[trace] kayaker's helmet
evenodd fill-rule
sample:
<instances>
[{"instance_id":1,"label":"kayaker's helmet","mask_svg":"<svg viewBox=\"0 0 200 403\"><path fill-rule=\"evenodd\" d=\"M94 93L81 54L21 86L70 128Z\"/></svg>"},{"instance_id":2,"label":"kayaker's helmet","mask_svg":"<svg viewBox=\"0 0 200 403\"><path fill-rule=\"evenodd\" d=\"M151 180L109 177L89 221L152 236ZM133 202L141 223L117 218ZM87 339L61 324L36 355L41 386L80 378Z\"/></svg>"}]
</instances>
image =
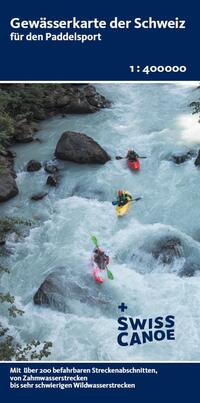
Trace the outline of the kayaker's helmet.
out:
<instances>
[{"instance_id":1,"label":"kayaker's helmet","mask_svg":"<svg viewBox=\"0 0 200 403\"><path fill-rule=\"evenodd\" d=\"M123 193L123 191L121 190L120 191L119 189L118 194L120 197Z\"/></svg>"},{"instance_id":2,"label":"kayaker's helmet","mask_svg":"<svg viewBox=\"0 0 200 403\"><path fill-rule=\"evenodd\" d=\"M98 247L99 248L95 248L94 253L99 254L97 255L104 253L103 250Z\"/></svg>"}]
</instances>

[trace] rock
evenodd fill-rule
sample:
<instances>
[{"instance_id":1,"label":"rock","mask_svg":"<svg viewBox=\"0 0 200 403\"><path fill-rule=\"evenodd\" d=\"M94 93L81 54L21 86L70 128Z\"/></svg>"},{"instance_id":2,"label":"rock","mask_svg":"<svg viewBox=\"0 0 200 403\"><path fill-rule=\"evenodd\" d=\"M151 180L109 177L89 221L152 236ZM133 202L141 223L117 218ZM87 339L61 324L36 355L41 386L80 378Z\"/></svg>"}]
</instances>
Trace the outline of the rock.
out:
<instances>
[{"instance_id":1,"label":"rock","mask_svg":"<svg viewBox=\"0 0 200 403\"><path fill-rule=\"evenodd\" d=\"M51 174L56 174L54 173L58 172L58 167L50 161L49 161L45 163L44 167L45 171Z\"/></svg>"},{"instance_id":2,"label":"rock","mask_svg":"<svg viewBox=\"0 0 200 403\"><path fill-rule=\"evenodd\" d=\"M91 295L90 289L87 285L82 287L78 282L70 280L68 274L69 269L63 267L59 267L52 270L52 271L46 278L40 286L33 298L34 303L37 305L49 307L56 309L63 312L70 311L70 304L73 300L78 301L92 305L108 304L108 301L100 297L99 298L99 294Z\"/></svg>"},{"instance_id":3,"label":"rock","mask_svg":"<svg viewBox=\"0 0 200 403\"><path fill-rule=\"evenodd\" d=\"M39 161L34 160L30 160L27 165L27 170L28 172L32 172L37 171L41 169L42 165Z\"/></svg>"},{"instance_id":4,"label":"rock","mask_svg":"<svg viewBox=\"0 0 200 403\"><path fill-rule=\"evenodd\" d=\"M10 97L9 105L7 107L8 114L13 118L13 112L14 114L14 130L11 141L13 142L24 143L32 142L34 139L34 134L39 128L38 122L45 119L58 115L65 115L71 113L79 114L82 113L93 113L103 108L109 107L110 103L105 97L99 94L95 87L89 84L76 84L70 83L45 85L31 84L26 85L13 83L8 86L4 84L0 84L0 91L2 99L2 102L7 101L8 97Z\"/></svg>"},{"instance_id":5,"label":"rock","mask_svg":"<svg viewBox=\"0 0 200 403\"><path fill-rule=\"evenodd\" d=\"M40 192L36 194L31 197L31 200L37 201L42 199L49 194L47 193L49 192Z\"/></svg>"},{"instance_id":6,"label":"rock","mask_svg":"<svg viewBox=\"0 0 200 403\"><path fill-rule=\"evenodd\" d=\"M111 159L105 150L96 142L90 137L82 133L73 132L69 131L65 131L62 135L56 146L55 155L58 159L69 161L72 161L78 163L96 163L103 164Z\"/></svg>"},{"instance_id":7,"label":"rock","mask_svg":"<svg viewBox=\"0 0 200 403\"><path fill-rule=\"evenodd\" d=\"M33 141L33 130L30 124L22 122L23 123L17 123L19 124L15 127L15 131L13 137L16 142L21 143L28 143Z\"/></svg>"},{"instance_id":8,"label":"rock","mask_svg":"<svg viewBox=\"0 0 200 403\"><path fill-rule=\"evenodd\" d=\"M8 160L12 160L13 161L16 156L16 153L15 152L8 149L2 149L4 148L0 149L0 156L2 156L8 159Z\"/></svg>"},{"instance_id":9,"label":"rock","mask_svg":"<svg viewBox=\"0 0 200 403\"><path fill-rule=\"evenodd\" d=\"M32 122L31 121L30 126L33 131L33 132L37 132L39 129L39 124L36 122Z\"/></svg>"},{"instance_id":10,"label":"rock","mask_svg":"<svg viewBox=\"0 0 200 403\"><path fill-rule=\"evenodd\" d=\"M194 152L190 151L184 154L179 153L175 154L173 154L171 158L173 159L171 160L177 164L180 164L185 162L186 161L191 159L193 155L193 153Z\"/></svg>"},{"instance_id":11,"label":"rock","mask_svg":"<svg viewBox=\"0 0 200 403\"><path fill-rule=\"evenodd\" d=\"M70 99L71 99L69 95L61 95L58 99L57 97L56 103L58 107L66 106L66 105L70 103Z\"/></svg>"},{"instance_id":12,"label":"rock","mask_svg":"<svg viewBox=\"0 0 200 403\"><path fill-rule=\"evenodd\" d=\"M183 248L181 242L178 238L172 238L168 239L164 239L160 241L152 253L155 259L160 259L163 264L169 264L173 263L174 259L182 257L184 254Z\"/></svg>"},{"instance_id":13,"label":"rock","mask_svg":"<svg viewBox=\"0 0 200 403\"><path fill-rule=\"evenodd\" d=\"M0 246L7 244L6 243L6 237L4 233L0 233Z\"/></svg>"},{"instance_id":14,"label":"rock","mask_svg":"<svg viewBox=\"0 0 200 403\"><path fill-rule=\"evenodd\" d=\"M98 109L90 104L86 98L84 97L71 97L70 103L64 107L62 109L63 112L69 114L84 114L93 113L97 111Z\"/></svg>"},{"instance_id":15,"label":"rock","mask_svg":"<svg viewBox=\"0 0 200 403\"><path fill-rule=\"evenodd\" d=\"M105 97L101 95L96 91L95 87L91 85L87 85L77 86L72 85L72 86L68 88L67 94L65 93L60 93L58 97L56 102L56 106L62 110L62 113L74 113L79 114L90 113L94 113L102 108L109 107L110 103Z\"/></svg>"},{"instance_id":16,"label":"rock","mask_svg":"<svg viewBox=\"0 0 200 403\"><path fill-rule=\"evenodd\" d=\"M5 170L10 172L13 177L16 177L16 175L13 169L14 163L14 153L13 153L9 150L1 150L0 153L0 173L4 172Z\"/></svg>"},{"instance_id":17,"label":"rock","mask_svg":"<svg viewBox=\"0 0 200 403\"><path fill-rule=\"evenodd\" d=\"M46 184L50 186L56 187L58 183L57 178L55 175L49 175L47 179L47 180Z\"/></svg>"},{"instance_id":18,"label":"rock","mask_svg":"<svg viewBox=\"0 0 200 403\"><path fill-rule=\"evenodd\" d=\"M199 150L196 158L194 163L196 167L197 166L200 166L200 150Z\"/></svg>"},{"instance_id":19,"label":"rock","mask_svg":"<svg viewBox=\"0 0 200 403\"><path fill-rule=\"evenodd\" d=\"M8 247L5 243L4 245L0 245L0 255L6 257L7 257L13 254L13 248Z\"/></svg>"},{"instance_id":20,"label":"rock","mask_svg":"<svg viewBox=\"0 0 200 403\"><path fill-rule=\"evenodd\" d=\"M186 262L183 267L183 268L180 273L180 276L183 277L183 276L190 277L194 276L197 271L199 272L200 270L200 266L197 265L197 264L189 262Z\"/></svg>"},{"instance_id":21,"label":"rock","mask_svg":"<svg viewBox=\"0 0 200 403\"><path fill-rule=\"evenodd\" d=\"M99 109L102 108L110 107L111 103L111 102L107 100L104 96L100 95L96 90L94 86L90 85L87 85L84 89L84 93L89 103Z\"/></svg>"},{"instance_id":22,"label":"rock","mask_svg":"<svg viewBox=\"0 0 200 403\"><path fill-rule=\"evenodd\" d=\"M6 170L2 173L0 173L0 202L3 202L8 200L11 198L16 196L19 192L15 179L11 173L11 171L10 170Z\"/></svg>"}]
</instances>

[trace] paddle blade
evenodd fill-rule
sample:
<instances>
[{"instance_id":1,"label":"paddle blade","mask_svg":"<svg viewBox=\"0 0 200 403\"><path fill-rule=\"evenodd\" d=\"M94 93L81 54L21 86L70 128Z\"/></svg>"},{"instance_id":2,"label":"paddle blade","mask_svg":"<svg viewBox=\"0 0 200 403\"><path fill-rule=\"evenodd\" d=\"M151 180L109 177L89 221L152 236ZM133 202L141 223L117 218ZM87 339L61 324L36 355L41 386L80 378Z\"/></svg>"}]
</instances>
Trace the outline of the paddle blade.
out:
<instances>
[{"instance_id":1,"label":"paddle blade","mask_svg":"<svg viewBox=\"0 0 200 403\"><path fill-rule=\"evenodd\" d=\"M97 238L93 235L92 237L91 235L91 239L95 246L98 247L98 243Z\"/></svg>"},{"instance_id":2,"label":"paddle blade","mask_svg":"<svg viewBox=\"0 0 200 403\"><path fill-rule=\"evenodd\" d=\"M107 268L106 267L108 279L113 280L114 278L114 277L111 271Z\"/></svg>"},{"instance_id":3,"label":"paddle blade","mask_svg":"<svg viewBox=\"0 0 200 403\"><path fill-rule=\"evenodd\" d=\"M112 201L112 205L115 205L113 206L117 205L118 202L116 201Z\"/></svg>"},{"instance_id":4,"label":"paddle blade","mask_svg":"<svg viewBox=\"0 0 200 403\"><path fill-rule=\"evenodd\" d=\"M131 201L138 201L142 199L143 197L142 196L137 198L136 198Z\"/></svg>"}]
</instances>

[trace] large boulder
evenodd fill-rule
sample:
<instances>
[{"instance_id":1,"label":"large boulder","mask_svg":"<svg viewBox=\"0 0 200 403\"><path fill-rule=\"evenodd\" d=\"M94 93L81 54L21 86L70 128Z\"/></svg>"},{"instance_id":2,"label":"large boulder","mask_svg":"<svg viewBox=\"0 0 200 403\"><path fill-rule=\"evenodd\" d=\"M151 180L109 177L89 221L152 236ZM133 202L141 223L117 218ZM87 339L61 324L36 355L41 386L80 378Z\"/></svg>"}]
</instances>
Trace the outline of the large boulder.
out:
<instances>
[{"instance_id":1,"label":"large boulder","mask_svg":"<svg viewBox=\"0 0 200 403\"><path fill-rule=\"evenodd\" d=\"M76 162L77 163L96 163L103 164L111 159L105 150L95 141L90 137L82 133L67 131L62 134L62 135L56 146L55 154L56 158L63 160Z\"/></svg>"},{"instance_id":2,"label":"large boulder","mask_svg":"<svg viewBox=\"0 0 200 403\"><path fill-rule=\"evenodd\" d=\"M19 192L15 179L11 172L9 170L5 170L5 171L0 172L0 202L4 202L17 195Z\"/></svg>"},{"instance_id":3,"label":"large boulder","mask_svg":"<svg viewBox=\"0 0 200 403\"><path fill-rule=\"evenodd\" d=\"M33 298L34 304L42 306L50 307L63 312L68 312L71 310L70 306L73 301L79 301L82 303L86 303L94 305L104 305L109 303L106 299L99 296L99 291L97 294L94 290L93 295L91 295L90 288L86 285L81 285L73 279L73 281L69 279L69 268L59 267L52 270L52 271L46 278L40 286Z\"/></svg>"},{"instance_id":4,"label":"large boulder","mask_svg":"<svg viewBox=\"0 0 200 403\"><path fill-rule=\"evenodd\" d=\"M159 241L152 253L155 259L159 259L163 264L171 264L176 258L180 258L184 256L184 252L183 247L180 240L177 238L169 238L167 239L163 239Z\"/></svg>"}]
</instances>

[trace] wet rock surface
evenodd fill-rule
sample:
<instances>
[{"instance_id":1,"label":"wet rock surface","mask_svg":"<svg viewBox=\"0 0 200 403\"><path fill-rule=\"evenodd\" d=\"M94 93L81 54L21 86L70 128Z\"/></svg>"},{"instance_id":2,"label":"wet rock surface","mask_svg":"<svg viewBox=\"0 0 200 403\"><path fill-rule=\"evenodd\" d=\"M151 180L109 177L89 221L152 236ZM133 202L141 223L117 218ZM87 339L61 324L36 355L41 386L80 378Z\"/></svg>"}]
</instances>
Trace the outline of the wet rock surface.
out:
<instances>
[{"instance_id":1,"label":"wet rock surface","mask_svg":"<svg viewBox=\"0 0 200 403\"><path fill-rule=\"evenodd\" d=\"M41 169L42 165L39 161L34 160L30 160L27 165L26 168L28 172L32 172L37 171Z\"/></svg>"},{"instance_id":2,"label":"wet rock surface","mask_svg":"<svg viewBox=\"0 0 200 403\"><path fill-rule=\"evenodd\" d=\"M16 178L16 175L13 169L14 157L15 157L14 153L13 153L9 150L2 149L0 152L0 202L4 202L16 196L19 192L15 178Z\"/></svg>"},{"instance_id":3,"label":"wet rock surface","mask_svg":"<svg viewBox=\"0 0 200 403\"><path fill-rule=\"evenodd\" d=\"M41 200L48 195L48 192L40 192L31 196L31 200L37 201Z\"/></svg>"},{"instance_id":4,"label":"wet rock surface","mask_svg":"<svg viewBox=\"0 0 200 403\"><path fill-rule=\"evenodd\" d=\"M0 174L0 202L4 202L16 196L19 192L15 179L9 171L2 174Z\"/></svg>"},{"instance_id":5,"label":"wet rock surface","mask_svg":"<svg viewBox=\"0 0 200 403\"><path fill-rule=\"evenodd\" d=\"M46 163L45 161L44 168L44 169L47 173L54 174L57 172L58 172L58 168L56 164L51 161L47 161Z\"/></svg>"},{"instance_id":6,"label":"wet rock surface","mask_svg":"<svg viewBox=\"0 0 200 403\"><path fill-rule=\"evenodd\" d=\"M55 154L56 158L67 161L70 161L78 163L93 163L104 164L111 159L105 150L95 141L90 137L82 133L75 132L69 131L65 131L62 135L56 146Z\"/></svg>"},{"instance_id":7,"label":"wet rock surface","mask_svg":"<svg viewBox=\"0 0 200 403\"><path fill-rule=\"evenodd\" d=\"M171 158L173 162L177 164L181 164L193 158L194 153L193 151L189 151L185 153L177 153L173 154Z\"/></svg>"},{"instance_id":8,"label":"wet rock surface","mask_svg":"<svg viewBox=\"0 0 200 403\"><path fill-rule=\"evenodd\" d=\"M104 305L108 303L108 302L105 298L101 297L97 294L92 295L91 290L87 285L81 286L78 282L70 280L67 274L68 270L64 267L59 267L52 270L52 271L46 278L40 286L35 294L33 298L34 304L49 307L63 312L70 311L70 306L71 300L78 301L85 303L99 305Z\"/></svg>"},{"instance_id":9,"label":"wet rock surface","mask_svg":"<svg viewBox=\"0 0 200 403\"><path fill-rule=\"evenodd\" d=\"M47 179L46 184L50 186L55 187L58 185L58 180L57 176L53 175L49 175Z\"/></svg>"},{"instance_id":10,"label":"wet rock surface","mask_svg":"<svg viewBox=\"0 0 200 403\"><path fill-rule=\"evenodd\" d=\"M195 166L199 167L200 165L200 150L199 150L196 158L194 163L195 165Z\"/></svg>"},{"instance_id":11,"label":"wet rock surface","mask_svg":"<svg viewBox=\"0 0 200 403\"><path fill-rule=\"evenodd\" d=\"M200 265L197 264L192 262L186 262L183 267L179 274L182 277L193 277L196 273L200 273Z\"/></svg>"},{"instance_id":12,"label":"wet rock surface","mask_svg":"<svg viewBox=\"0 0 200 403\"><path fill-rule=\"evenodd\" d=\"M175 259L180 258L184 256L184 252L183 247L181 241L177 238L171 238L167 239L163 239L159 241L152 253L152 254L155 259L159 259L163 264L172 264Z\"/></svg>"}]
</instances>

